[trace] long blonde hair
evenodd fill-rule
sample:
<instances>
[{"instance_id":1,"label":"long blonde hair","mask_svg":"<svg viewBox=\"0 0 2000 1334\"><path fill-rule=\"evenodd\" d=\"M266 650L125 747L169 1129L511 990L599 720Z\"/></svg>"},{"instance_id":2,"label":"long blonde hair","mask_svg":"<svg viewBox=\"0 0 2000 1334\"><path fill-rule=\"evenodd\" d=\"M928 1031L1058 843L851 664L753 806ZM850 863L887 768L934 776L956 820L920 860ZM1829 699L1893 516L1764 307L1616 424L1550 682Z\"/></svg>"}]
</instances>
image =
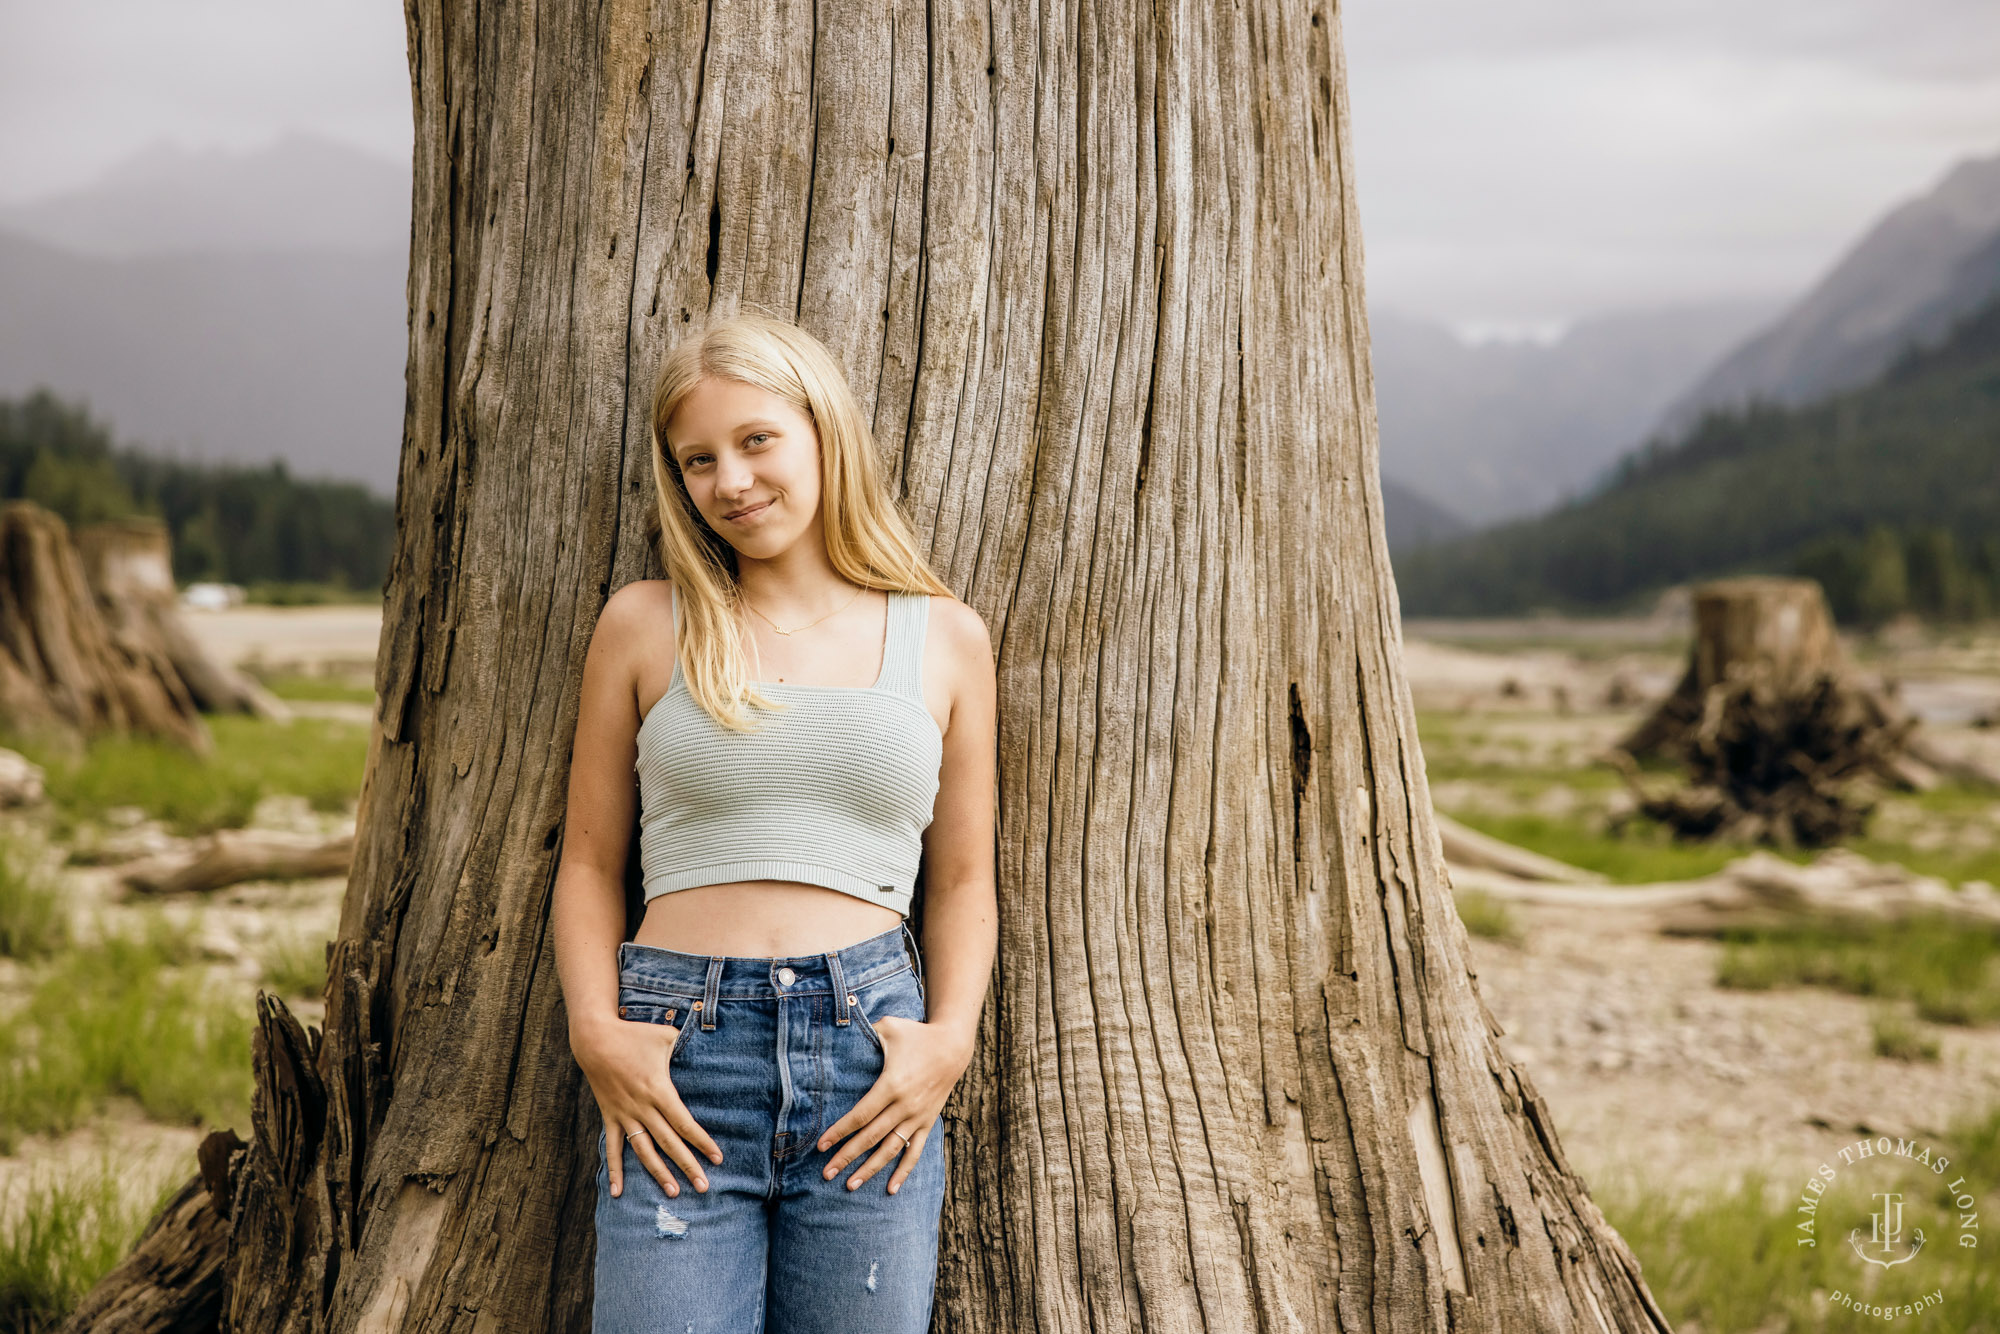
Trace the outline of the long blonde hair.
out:
<instances>
[{"instance_id":1,"label":"long blonde hair","mask_svg":"<svg viewBox=\"0 0 2000 1334\"><path fill-rule=\"evenodd\" d=\"M748 311L710 319L667 353L655 385L651 432L661 560L678 591L677 653L690 695L724 727L751 732L746 703L768 709L785 707L753 688L745 649L735 630L741 598L734 548L705 521L689 495L678 464L666 444L666 426L683 401L705 379L736 380L776 394L812 420L820 444L822 525L828 559L841 577L869 589L951 595L919 551L913 529L889 493L874 440L840 364L819 340L796 324Z\"/></svg>"}]
</instances>

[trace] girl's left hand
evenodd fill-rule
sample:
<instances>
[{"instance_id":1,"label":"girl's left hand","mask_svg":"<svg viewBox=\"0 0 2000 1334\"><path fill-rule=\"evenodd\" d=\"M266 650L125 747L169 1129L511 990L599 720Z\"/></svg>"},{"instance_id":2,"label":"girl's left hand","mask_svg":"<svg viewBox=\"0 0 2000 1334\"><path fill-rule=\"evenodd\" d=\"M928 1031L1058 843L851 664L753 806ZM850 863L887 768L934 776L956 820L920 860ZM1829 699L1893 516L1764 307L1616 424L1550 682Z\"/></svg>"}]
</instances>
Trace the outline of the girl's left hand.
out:
<instances>
[{"instance_id":1,"label":"girl's left hand","mask_svg":"<svg viewBox=\"0 0 2000 1334\"><path fill-rule=\"evenodd\" d=\"M884 1069L868 1093L821 1137L816 1146L820 1151L851 1135L825 1167L823 1176L830 1180L861 1154L874 1150L845 1185L855 1190L900 1153L901 1160L886 1187L893 1195L920 1159L928 1136L950 1094L971 1059L968 1045L934 1024L888 1015L872 1022L884 1048Z\"/></svg>"}]
</instances>

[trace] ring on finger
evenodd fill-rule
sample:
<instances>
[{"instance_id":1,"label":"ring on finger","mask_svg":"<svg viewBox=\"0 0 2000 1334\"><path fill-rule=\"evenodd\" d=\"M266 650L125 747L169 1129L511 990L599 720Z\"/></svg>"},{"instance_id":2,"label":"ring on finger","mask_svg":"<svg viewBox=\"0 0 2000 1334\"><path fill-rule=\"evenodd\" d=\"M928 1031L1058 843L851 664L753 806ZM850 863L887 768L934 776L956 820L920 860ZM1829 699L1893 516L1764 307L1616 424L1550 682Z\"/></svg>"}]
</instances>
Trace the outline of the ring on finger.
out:
<instances>
[{"instance_id":1,"label":"ring on finger","mask_svg":"<svg viewBox=\"0 0 2000 1334\"><path fill-rule=\"evenodd\" d=\"M911 1141L910 1136L899 1130L891 1129L890 1133L899 1136L903 1141L903 1149L907 1149Z\"/></svg>"},{"instance_id":2,"label":"ring on finger","mask_svg":"<svg viewBox=\"0 0 2000 1334\"><path fill-rule=\"evenodd\" d=\"M641 1135L646 1135L650 1132L643 1126L638 1129L624 1136L628 1142Z\"/></svg>"}]
</instances>

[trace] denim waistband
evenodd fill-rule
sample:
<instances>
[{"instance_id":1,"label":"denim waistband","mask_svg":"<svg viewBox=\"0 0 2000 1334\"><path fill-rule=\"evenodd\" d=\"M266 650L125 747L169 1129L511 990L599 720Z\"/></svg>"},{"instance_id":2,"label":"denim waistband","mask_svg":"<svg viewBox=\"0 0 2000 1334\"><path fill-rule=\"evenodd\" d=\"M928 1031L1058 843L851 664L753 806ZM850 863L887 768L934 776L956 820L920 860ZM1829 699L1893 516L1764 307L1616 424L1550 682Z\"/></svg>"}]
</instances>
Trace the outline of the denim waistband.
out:
<instances>
[{"instance_id":1,"label":"denim waistband","mask_svg":"<svg viewBox=\"0 0 2000 1334\"><path fill-rule=\"evenodd\" d=\"M702 956L629 941L620 943L618 958L621 985L678 996L699 997L710 994L719 999L764 999L856 989L905 968L922 968L913 931L905 924L844 948L823 954L781 957ZM792 980L783 982L779 970L789 970Z\"/></svg>"}]
</instances>

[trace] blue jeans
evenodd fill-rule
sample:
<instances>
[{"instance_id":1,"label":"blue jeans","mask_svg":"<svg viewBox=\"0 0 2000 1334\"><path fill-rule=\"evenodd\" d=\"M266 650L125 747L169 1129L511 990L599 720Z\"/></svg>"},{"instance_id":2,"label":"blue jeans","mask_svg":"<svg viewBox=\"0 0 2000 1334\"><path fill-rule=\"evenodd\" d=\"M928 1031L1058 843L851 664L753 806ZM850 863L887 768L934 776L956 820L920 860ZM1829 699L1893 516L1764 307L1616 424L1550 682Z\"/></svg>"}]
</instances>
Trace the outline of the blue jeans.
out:
<instances>
[{"instance_id":1,"label":"blue jeans","mask_svg":"<svg viewBox=\"0 0 2000 1334\"><path fill-rule=\"evenodd\" d=\"M844 1186L861 1159L829 1181L821 1174L837 1148L817 1151L818 1137L864 1096L883 1070L883 1048L871 1022L890 1015L923 1021L926 1010L914 937L906 925L829 954L788 958L704 957L628 942L620 946L619 1008L625 1020L677 1025L680 1034L668 1059L671 1079L695 1120L716 1140L723 1162L706 1167L710 1189L697 1193L679 1174L681 1194L670 1198L628 1144L623 1146L623 1193L611 1196L604 1133L600 1129L593 1334L923 1334L929 1326L945 1175L940 1127L934 1126L916 1167L893 1196L885 1191L895 1159L853 1192Z\"/></svg>"}]
</instances>

